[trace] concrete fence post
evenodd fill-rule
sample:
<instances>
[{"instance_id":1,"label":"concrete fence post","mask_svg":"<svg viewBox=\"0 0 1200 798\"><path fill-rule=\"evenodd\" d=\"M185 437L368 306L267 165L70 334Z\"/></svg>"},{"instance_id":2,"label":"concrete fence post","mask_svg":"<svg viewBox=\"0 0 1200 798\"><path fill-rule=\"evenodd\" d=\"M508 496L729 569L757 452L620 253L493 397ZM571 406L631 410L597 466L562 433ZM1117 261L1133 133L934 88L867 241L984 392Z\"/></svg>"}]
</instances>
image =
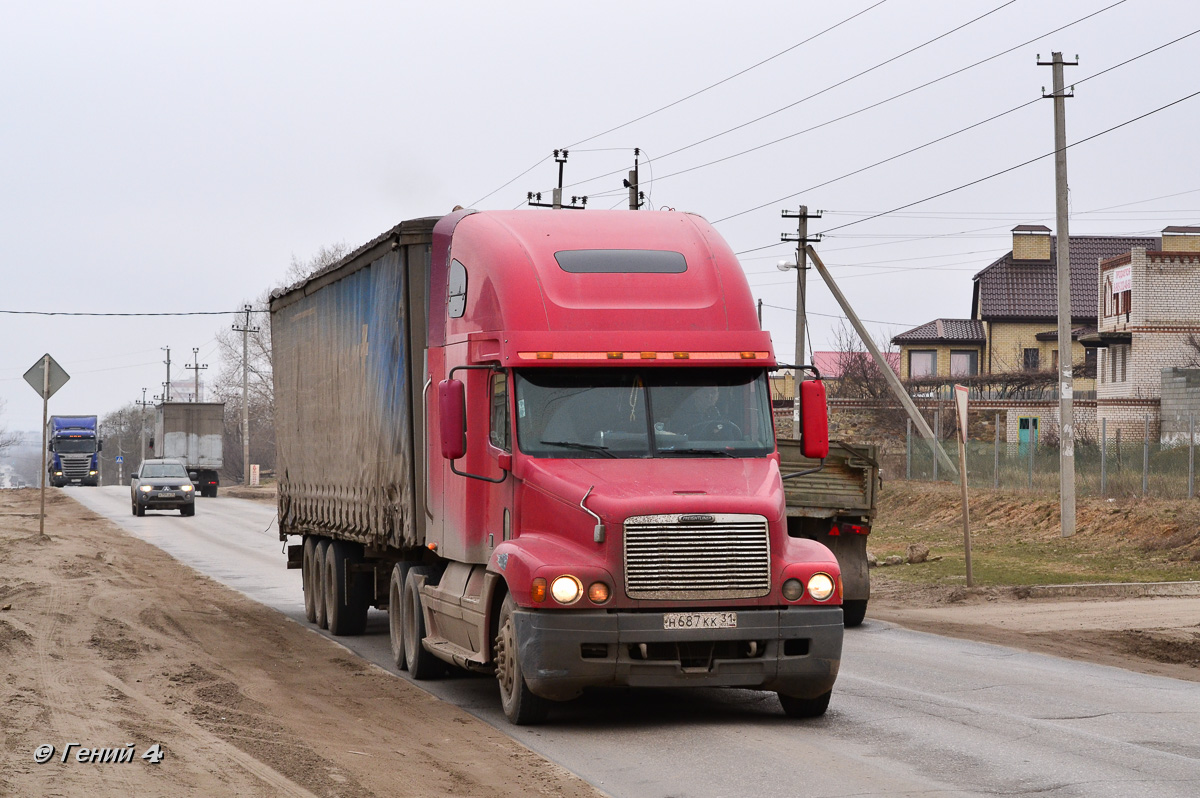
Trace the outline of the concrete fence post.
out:
<instances>
[{"instance_id":1,"label":"concrete fence post","mask_svg":"<svg viewBox=\"0 0 1200 798\"><path fill-rule=\"evenodd\" d=\"M999 489L999 474L1000 452L1000 413L995 413L995 423L996 427L995 432L994 463L994 474L993 485L994 489Z\"/></svg>"},{"instance_id":2,"label":"concrete fence post","mask_svg":"<svg viewBox=\"0 0 1200 798\"><path fill-rule=\"evenodd\" d=\"M1100 493L1101 497L1107 497L1107 436L1106 425L1107 419L1101 419L1101 436L1100 459Z\"/></svg>"},{"instance_id":3,"label":"concrete fence post","mask_svg":"<svg viewBox=\"0 0 1200 798\"><path fill-rule=\"evenodd\" d=\"M1147 495L1148 489L1148 471L1149 449L1149 414L1144 414L1144 435L1143 458L1142 481L1142 490L1141 494L1143 498Z\"/></svg>"}]
</instances>

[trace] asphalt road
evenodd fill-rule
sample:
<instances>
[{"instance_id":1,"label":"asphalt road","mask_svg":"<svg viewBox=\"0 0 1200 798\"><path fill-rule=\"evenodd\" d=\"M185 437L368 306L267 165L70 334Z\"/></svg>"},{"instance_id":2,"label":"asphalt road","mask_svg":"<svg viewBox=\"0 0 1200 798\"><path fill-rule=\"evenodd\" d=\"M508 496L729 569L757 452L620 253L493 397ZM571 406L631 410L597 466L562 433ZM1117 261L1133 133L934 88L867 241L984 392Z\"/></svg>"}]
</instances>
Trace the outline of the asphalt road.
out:
<instances>
[{"instance_id":1,"label":"asphalt road","mask_svg":"<svg viewBox=\"0 0 1200 798\"><path fill-rule=\"evenodd\" d=\"M841 672L827 716L810 722L785 719L773 695L737 690L604 691L558 707L547 726L512 728L502 716L493 679L469 676L417 683L437 696L462 707L617 798L706 798L718 796L1018 795L1069 796L1200 796L1200 685L912 631L871 620L847 633ZM299 570L287 571L270 505L231 498L198 499L196 516L149 512L143 519L131 516L127 488L68 489L69 496L201 572L304 624ZM372 612L367 636L333 639L391 671L385 613Z\"/></svg>"}]
</instances>

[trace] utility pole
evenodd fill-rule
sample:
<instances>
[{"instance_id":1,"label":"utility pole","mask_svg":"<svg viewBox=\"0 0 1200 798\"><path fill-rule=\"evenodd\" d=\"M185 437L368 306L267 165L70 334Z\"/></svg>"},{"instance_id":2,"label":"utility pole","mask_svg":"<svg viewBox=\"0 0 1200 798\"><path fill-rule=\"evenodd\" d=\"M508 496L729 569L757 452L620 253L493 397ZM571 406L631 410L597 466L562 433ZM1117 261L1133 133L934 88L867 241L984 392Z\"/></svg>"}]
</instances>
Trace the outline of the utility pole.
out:
<instances>
[{"instance_id":1,"label":"utility pole","mask_svg":"<svg viewBox=\"0 0 1200 798\"><path fill-rule=\"evenodd\" d=\"M169 346L160 348L167 352L167 359L164 361L167 367L165 388L164 389L163 402L170 401L171 393L171 382L170 371L171 367L170 348Z\"/></svg>"},{"instance_id":2,"label":"utility pole","mask_svg":"<svg viewBox=\"0 0 1200 798\"><path fill-rule=\"evenodd\" d=\"M146 459L146 441L145 408L153 404L153 402L147 402L145 397L147 389L142 387L142 400L134 403L141 407L141 438L140 436L141 446L139 460L139 472L141 462Z\"/></svg>"},{"instance_id":3,"label":"utility pole","mask_svg":"<svg viewBox=\"0 0 1200 798\"><path fill-rule=\"evenodd\" d=\"M194 371L194 389L193 402L200 402L199 377L199 372L208 368L208 364L199 364L198 359L198 348L193 348L194 360L194 365L185 364L185 368Z\"/></svg>"},{"instance_id":4,"label":"utility pole","mask_svg":"<svg viewBox=\"0 0 1200 798\"><path fill-rule=\"evenodd\" d=\"M1061 537L1071 537L1075 532L1075 483L1072 352L1072 315L1070 281L1070 244L1068 224L1068 192L1065 120L1065 100L1068 96L1064 83L1063 66L1078 64L1078 55L1075 62L1064 62L1062 52L1053 52L1051 62L1037 61L1038 65L1052 66L1053 93L1047 96L1043 86L1043 96L1054 99L1057 265L1058 332L1060 399L1060 501Z\"/></svg>"},{"instance_id":5,"label":"utility pole","mask_svg":"<svg viewBox=\"0 0 1200 798\"><path fill-rule=\"evenodd\" d=\"M781 237L782 241L797 241L796 265L797 275L795 350L795 364L799 366L805 362L806 295L806 279L807 263L806 246L821 239L820 235L810 239L807 235L807 220L821 218L821 212L810 215L806 205L801 205L797 214L786 210L782 211L782 219L798 219L798 230L795 236L785 233ZM797 368L794 376L793 439L800 440L800 372Z\"/></svg>"},{"instance_id":6,"label":"utility pole","mask_svg":"<svg viewBox=\"0 0 1200 798\"><path fill-rule=\"evenodd\" d=\"M232 329L243 333L243 365L242 420L243 455L243 485L250 485L249 452L248 394L248 333L260 331L259 327L250 325L250 319L251 305L244 305L245 321L241 327L235 324Z\"/></svg>"},{"instance_id":7,"label":"utility pole","mask_svg":"<svg viewBox=\"0 0 1200 798\"><path fill-rule=\"evenodd\" d=\"M568 157L568 149L559 150L557 149L552 151L555 161L558 165L558 185L553 191L551 203L541 203L541 192L527 192L527 204L533 207L540 207L557 209L585 209L587 202L587 196L571 196L571 205L564 205L562 201L563 195L564 168Z\"/></svg>"},{"instance_id":8,"label":"utility pole","mask_svg":"<svg viewBox=\"0 0 1200 798\"><path fill-rule=\"evenodd\" d=\"M629 210L639 210L644 199L644 193L639 191L639 162L640 148L634 148L635 161L633 170L628 173L628 178L623 180L623 184L629 191Z\"/></svg>"}]
</instances>

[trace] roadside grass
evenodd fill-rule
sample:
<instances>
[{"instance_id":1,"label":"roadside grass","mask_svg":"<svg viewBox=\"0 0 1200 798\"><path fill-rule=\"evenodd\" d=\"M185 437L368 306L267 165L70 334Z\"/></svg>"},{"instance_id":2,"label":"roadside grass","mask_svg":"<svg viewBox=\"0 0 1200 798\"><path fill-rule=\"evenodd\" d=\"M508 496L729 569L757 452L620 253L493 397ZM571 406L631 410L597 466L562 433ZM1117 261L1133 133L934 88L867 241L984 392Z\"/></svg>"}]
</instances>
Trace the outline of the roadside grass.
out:
<instances>
[{"instance_id":1,"label":"roadside grass","mask_svg":"<svg viewBox=\"0 0 1200 798\"><path fill-rule=\"evenodd\" d=\"M1099 582L1144 582L1200 580L1200 500L1079 498L1077 505L1075 536L1061 538L1057 496L1037 496L1021 491L970 490L972 567L974 583L984 586L1013 586ZM875 569L877 574L918 584L955 585L965 584L965 563L960 491L956 485L890 480L881 493L879 510L867 547L881 561L892 554L905 558L909 544L923 544L930 549L930 562Z\"/></svg>"}]
</instances>

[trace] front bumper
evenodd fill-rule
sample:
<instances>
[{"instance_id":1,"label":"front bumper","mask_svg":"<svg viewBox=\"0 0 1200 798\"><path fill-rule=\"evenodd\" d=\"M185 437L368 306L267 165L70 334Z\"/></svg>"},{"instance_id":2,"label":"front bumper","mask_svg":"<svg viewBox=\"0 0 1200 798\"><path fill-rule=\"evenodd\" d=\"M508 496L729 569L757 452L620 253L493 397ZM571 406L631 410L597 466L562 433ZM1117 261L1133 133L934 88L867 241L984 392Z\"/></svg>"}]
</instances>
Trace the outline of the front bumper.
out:
<instances>
[{"instance_id":1,"label":"front bumper","mask_svg":"<svg viewBox=\"0 0 1200 798\"><path fill-rule=\"evenodd\" d=\"M182 492L173 490L174 496L164 496L160 491L139 492L136 500L142 508L151 510L162 509L180 509L194 506L194 491Z\"/></svg>"},{"instance_id":2,"label":"front bumper","mask_svg":"<svg viewBox=\"0 0 1200 798\"><path fill-rule=\"evenodd\" d=\"M584 688L602 686L664 687L734 687L771 690L802 698L818 697L831 689L836 679L842 650L843 624L841 607L738 610L736 629L664 629L664 612L549 611L518 610L514 616L521 668L529 688L536 695L555 700L567 700L580 694Z\"/></svg>"}]
</instances>

